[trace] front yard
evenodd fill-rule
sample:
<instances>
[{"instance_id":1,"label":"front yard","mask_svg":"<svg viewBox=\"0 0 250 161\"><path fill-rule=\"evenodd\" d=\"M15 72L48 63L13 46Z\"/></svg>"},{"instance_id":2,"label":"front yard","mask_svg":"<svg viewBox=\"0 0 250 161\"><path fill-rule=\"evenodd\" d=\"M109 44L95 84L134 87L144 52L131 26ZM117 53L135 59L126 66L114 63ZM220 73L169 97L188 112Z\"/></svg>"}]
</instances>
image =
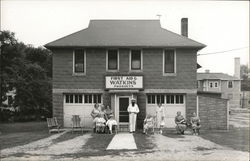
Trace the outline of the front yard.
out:
<instances>
[{"instance_id":1,"label":"front yard","mask_svg":"<svg viewBox=\"0 0 250 161\"><path fill-rule=\"evenodd\" d=\"M233 121L234 117L229 131L203 131L200 136L194 136L189 134L185 135L176 135L176 133L172 131L164 131L163 135L158 134L152 135L145 135L140 132L133 134L137 149L130 150L126 149L110 150L106 150L109 144L115 135L105 134L93 134L92 132L74 133L67 131L60 133L48 134L47 126L45 122L18 123L12 124L1 124L0 129L1 133L0 137L1 145L1 160L54 160L107 160L210 160L249 160L249 126L237 127Z\"/></svg>"}]
</instances>

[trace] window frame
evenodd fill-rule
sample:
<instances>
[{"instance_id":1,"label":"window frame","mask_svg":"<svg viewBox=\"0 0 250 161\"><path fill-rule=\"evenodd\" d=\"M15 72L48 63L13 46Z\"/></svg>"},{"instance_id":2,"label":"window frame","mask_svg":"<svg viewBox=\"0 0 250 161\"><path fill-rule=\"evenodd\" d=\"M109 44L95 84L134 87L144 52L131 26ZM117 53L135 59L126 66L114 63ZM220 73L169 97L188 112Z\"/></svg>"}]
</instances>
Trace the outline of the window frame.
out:
<instances>
[{"instance_id":1,"label":"window frame","mask_svg":"<svg viewBox=\"0 0 250 161\"><path fill-rule=\"evenodd\" d=\"M185 99L185 94L179 93L166 93L162 94L154 93L147 93L147 98L146 103L149 105L157 105L157 98L158 94L159 96L163 95L164 97L164 103L161 104L163 105L171 105L169 106L174 105L182 105L186 104ZM168 97L169 96L170 101L169 103L167 97ZM179 99L178 100L177 102L177 95ZM150 100L149 102L149 98L150 96ZM153 100L155 101L152 101Z\"/></svg>"},{"instance_id":2,"label":"window frame","mask_svg":"<svg viewBox=\"0 0 250 161\"><path fill-rule=\"evenodd\" d=\"M161 72L163 72L163 76L176 76L177 74L176 65L177 67L176 62L176 49L172 48L165 48L165 49L164 48L162 52L163 54L163 69L162 67L163 71ZM165 73L165 50L172 50L174 51L174 72L172 73Z\"/></svg>"},{"instance_id":3,"label":"window frame","mask_svg":"<svg viewBox=\"0 0 250 161\"><path fill-rule=\"evenodd\" d=\"M84 49L78 48L80 49L76 48L78 49L74 49L73 52L73 76L82 76L86 75L86 50ZM83 50L84 58L84 62L83 69L84 67L84 72L75 72L75 50Z\"/></svg>"},{"instance_id":4,"label":"window frame","mask_svg":"<svg viewBox=\"0 0 250 161\"><path fill-rule=\"evenodd\" d=\"M234 89L234 82L231 80L230 79L227 83L227 87L232 89L233 87ZM229 87L229 82L232 82L232 87Z\"/></svg>"},{"instance_id":5,"label":"window frame","mask_svg":"<svg viewBox=\"0 0 250 161\"><path fill-rule=\"evenodd\" d=\"M134 48L136 49L130 49L129 52L129 71L132 72L142 72L143 70L143 49L138 49ZM141 59L140 66L141 64L140 69L132 69L132 50L139 50L140 52L140 57Z\"/></svg>"},{"instance_id":6,"label":"window frame","mask_svg":"<svg viewBox=\"0 0 250 161\"><path fill-rule=\"evenodd\" d=\"M119 57L120 53L119 55L119 49L113 48L115 49L112 48L110 49L106 49L106 71L109 72L118 72L120 67L119 63L120 65L119 61L120 63L119 59L120 61ZM117 69L109 69L108 66L109 61L108 56L108 51L111 50L116 50L117 52Z\"/></svg>"},{"instance_id":7,"label":"window frame","mask_svg":"<svg viewBox=\"0 0 250 161\"><path fill-rule=\"evenodd\" d=\"M92 105L96 104L94 102L94 95L98 95L96 96L100 95L100 100L101 102L97 104L102 104L103 102L103 94L101 93L65 93L64 96L64 104L67 105ZM91 97L91 103L85 103L85 97L86 95L90 95ZM70 99L69 97L69 102L66 102L66 100L67 94L68 96L73 95L73 101L71 104ZM76 95L78 96L80 95L82 97L81 102L80 104L78 100L78 103L76 103Z\"/></svg>"}]
</instances>

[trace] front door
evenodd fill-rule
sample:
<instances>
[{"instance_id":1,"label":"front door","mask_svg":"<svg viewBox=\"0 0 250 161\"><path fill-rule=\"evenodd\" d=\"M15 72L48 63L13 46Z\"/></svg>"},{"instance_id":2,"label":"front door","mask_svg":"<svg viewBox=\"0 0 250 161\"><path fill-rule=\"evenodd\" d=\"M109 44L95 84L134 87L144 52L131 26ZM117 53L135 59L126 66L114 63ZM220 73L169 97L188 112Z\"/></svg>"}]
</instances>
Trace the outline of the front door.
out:
<instances>
[{"instance_id":1,"label":"front door","mask_svg":"<svg viewBox=\"0 0 250 161\"><path fill-rule=\"evenodd\" d=\"M120 97L119 100L119 122L128 123L129 121L129 112L128 114L127 110L129 103L129 97Z\"/></svg>"}]
</instances>

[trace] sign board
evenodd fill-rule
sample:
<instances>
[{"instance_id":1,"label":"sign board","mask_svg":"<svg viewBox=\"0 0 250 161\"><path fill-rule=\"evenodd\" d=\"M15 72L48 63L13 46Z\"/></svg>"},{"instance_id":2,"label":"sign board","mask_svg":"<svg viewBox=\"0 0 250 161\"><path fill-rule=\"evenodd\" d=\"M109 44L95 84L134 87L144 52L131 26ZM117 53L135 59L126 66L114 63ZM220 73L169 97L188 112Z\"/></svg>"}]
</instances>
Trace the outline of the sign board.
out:
<instances>
[{"instance_id":1,"label":"sign board","mask_svg":"<svg viewBox=\"0 0 250 161\"><path fill-rule=\"evenodd\" d=\"M143 76L106 76L105 79L105 85L106 89L142 89L143 87Z\"/></svg>"}]
</instances>

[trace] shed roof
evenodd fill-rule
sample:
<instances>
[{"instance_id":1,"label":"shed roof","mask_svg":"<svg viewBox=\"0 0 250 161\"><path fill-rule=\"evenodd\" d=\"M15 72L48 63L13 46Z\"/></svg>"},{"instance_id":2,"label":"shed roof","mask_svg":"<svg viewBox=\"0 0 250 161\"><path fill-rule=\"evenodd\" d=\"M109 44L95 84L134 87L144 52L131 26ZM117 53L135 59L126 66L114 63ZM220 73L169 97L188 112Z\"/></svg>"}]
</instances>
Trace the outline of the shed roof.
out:
<instances>
[{"instance_id":1,"label":"shed roof","mask_svg":"<svg viewBox=\"0 0 250 161\"><path fill-rule=\"evenodd\" d=\"M205 45L188 38L165 29L161 27L159 20L91 20L89 24L88 28L79 31L49 43L45 45L46 48L69 47L179 47L203 49Z\"/></svg>"},{"instance_id":2,"label":"shed roof","mask_svg":"<svg viewBox=\"0 0 250 161\"><path fill-rule=\"evenodd\" d=\"M229 75L224 73L197 73L197 80L240 80L239 78L232 76Z\"/></svg>"}]
</instances>

